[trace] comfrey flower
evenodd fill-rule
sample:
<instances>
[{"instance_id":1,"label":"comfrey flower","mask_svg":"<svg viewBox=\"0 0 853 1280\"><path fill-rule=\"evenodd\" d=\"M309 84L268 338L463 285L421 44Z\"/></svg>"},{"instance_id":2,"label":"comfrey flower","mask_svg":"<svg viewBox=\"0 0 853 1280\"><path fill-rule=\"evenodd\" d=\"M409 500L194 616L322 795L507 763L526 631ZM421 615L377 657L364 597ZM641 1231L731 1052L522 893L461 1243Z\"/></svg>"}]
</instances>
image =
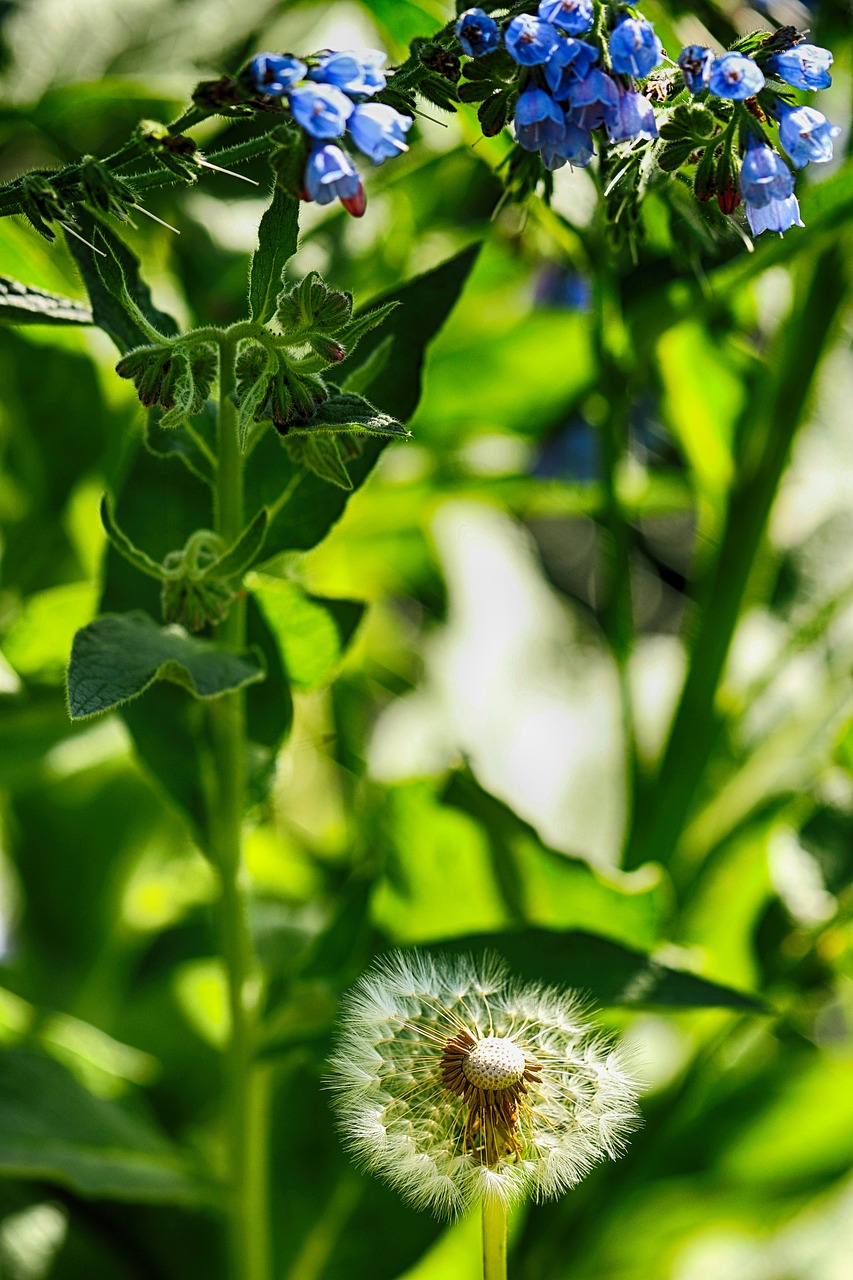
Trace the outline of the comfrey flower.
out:
<instances>
[{"instance_id":1,"label":"comfrey flower","mask_svg":"<svg viewBox=\"0 0 853 1280\"><path fill-rule=\"evenodd\" d=\"M405 135L413 124L412 118L398 112L390 106L382 103L369 103L356 106L348 120L348 128L355 145L376 164L407 150Z\"/></svg>"},{"instance_id":2,"label":"comfrey flower","mask_svg":"<svg viewBox=\"0 0 853 1280\"><path fill-rule=\"evenodd\" d=\"M614 72L633 76L637 78L644 78L662 61L663 55L662 45L651 24L643 18L623 17L618 21L611 34L609 44L611 61Z\"/></svg>"},{"instance_id":3,"label":"comfrey flower","mask_svg":"<svg viewBox=\"0 0 853 1280\"><path fill-rule=\"evenodd\" d=\"M305 183L308 196L320 205L327 205L337 198L344 202L357 200L363 190L360 176L343 150L331 142L312 149L306 168Z\"/></svg>"},{"instance_id":4,"label":"comfrey flower","mask_svg":"<svg viewBox=\"0 0 853 1280\"><path fill-rule=\"evenodd\" d=\"M555 27L530 15L522 14L512 19L503 35L507 50L516 62L524 66L540 65L546 62L559 42L559 35Z\"/></svg>"},{"instance_id":5,"label":"comfrey flower","mask_svg":"<svg viewBox=\"0 0 853 1280\"><path fill-rule=\"evenodd\" d=\"M474 58L482 57L498 48L500 44L500 32L497 23L481 8L471 8L461 14L456 24L455 32L465 54Z\"/></svg>"},{"instance_id":6,"label":"comfrey flower","mask_svg":"<svg viewBox=\"0 0 853 1280\"><path fill-rule=\"evenodd\" d=\"M745 205L748 223L754 236L768 230L776 232L780 235L793 226L803 226L796 196L792 194L786 198L770 200L766 205L758 206L749 203Z\"/></svg>"},{"instance_id":7,"label":"comfrey flower","mask_svg":"<svg viewBox=\"0 0 853 1280\"><path fill-rule=\"evenodd\" d=\"M538 15L543 21L551 23L570 35L581 35L589 31L593 25L594 13L592 0L541 0L538 9Z\"/></svg>"},{"instance_id":8,"label":"comfrey flower","mask_svg":"<svg viewBox=\"0 0 853 1280\"><path fill-rule=\"evenodd\" d=\"M677 60L687 89L692 94L697 94L708 88L711 68L714 61L713 52L708 48L702 46L693 45L683 48Z\"/></svg>"},{"instance_id":9,"label":"comfrey flower","mask_svg":"<svg viewBox=\"0 0 853 1280\"><path fill-rule=\"evenodd\" d=\"M565 120L564 115L557 103L543 90L531 86L520 95L515 111L515 128L517 141L527 151L537 151L546 145L553 145L561 142L565 129Z\"/></svg>"},{"instance_id":10,"label":"comfrey flower","mask_svg":"<svg viewBox=\"0 0 853 1280\"><path fill-rule=\"evenodd\" d=\"M599 52L595 46L578 39L567 38L560 40L544 67L545 80L554 97L561 101L567 99L572 85L585 77L598 60Z\"/></svg>"},{"instance_id":11,"label":"comfrey flower","mask_svg":"<svg viewBox=\"0 0 853 1280\"><path fill-rule=\"evenodd\" d=\"M779 125L779 142L797 169L805 167L809 162L821 163L830 161L833 156L833 139L840 131L838 126L832 125L822 113L808 106L793 107L779 101L774 109Z\"/></svg>"},{"instance_id":12,"label":"comfrey flower","mask_svg":"<svg viewBox=\"0 0 853 1280\"><path fill-rule=\"evenodd\" d=\"M794 180L793 175L781 156L768 145L753 134L749 135L740 175L740 190L744 202L754 208L762 208L772 201L787 200L793 194Z\"/></svg>"},{"instance_id":13,"label":"comfrey flower","mask_svg":"<svg viewBox=\"0 0 853 1280\"><path fill-rule=\"evenodd\" d=\"M398 1189L413 1205L451 1216L477 1203L506 1205L531 1195L540 1200L555 1196L577 1183L595 1163L621 1153L628 1133L637 1127L636 1087L617 1051L589 1024L573 995L511 981L501 963L448 959L416 953L398 953L379 961L358 983L345 1002L330 1083L336 1092L335 1105L344 1138L358 1160Z\"/></svg>"},{"instance_id":14,"label":"comfrey flower","mask_svg":"<svg viewBox=\"0 0 853 1280\"><path fill-rule=\"evenodd\" d=\"M612 117L619 104L619 90L614 80L604 72L594 67L584 78L570 87L569 102L574 111L575 119L585 128L591 129L597 127Z\"/></svg>"},{"instance_id":15,"label":"comfrey flower","mask_svg":"<svg viewBox=\"0 0 853 1280\"><path fill-rule=\"evenodd\" d=\"M567 117L562 139L557 144L544 144L541 149L541 158L547 169L554 170L563 167L567 162L574 167L587 167L595 154L592 136L590 131L579 126Z\"/></svg>"},{"instance_id":16,"label":"comfrey flower","mask_svg":"<svg viewBox=\"0 0 853 1280\"><path fill-rule=\"evenodd\" d=\"M346 123L353 110L353 104L342 90L333 85L306 83L290 91L289 102L292 115L299 125L315 138L326 139L343 136L346 128Z\"/></svg>"},{"instance_id":17,"label":"comfrey flower","mask_svg":"<svg viewBox=\"0 0 853 1280\"><path fill-rule=\"evenodd\" d=\"M641 94L633 91L622 91L619 96L618 107L606 120L608 137L612 143L630 140L654 140L659 136L653 107L649 100Z\"/></svg>"},{"instance_id":18,"label":"comfrey flower","mask_svg":"<svg viewBox=\"0 0 853 1280\"><path fill-rule=\"evenodd\" d=\"M834 59L830 51L821 47L807 44L803 44L771 56L765 64L767 70L793 87L806 90L820 90L830 87L832 80L829 71Z\"/></svg>"},{"instance_id":19,"label":"comfrey flower","mask_svg":"<svg viewBox=\"0 0 853 1280\"><path fill-rule=\"evenodd\" d=\"M708 85L712 94L732 100L744 100L757 94L765 85L765 78L761 70L753 60L736 52L728 52L715 60L711 66Z\"/></svg>"},{"instance_id":20,"label":"comfrey flower","mask_svg":"<svg viewBox=\"0 0 853 1280\"><path fill-rule=\"evenodd\" d=\"M364 50L359 52L351 51L329 51L322 56L319 63L309 74L310 79L335 86L350 94L371 96L386 87L386 77L382 68L388 55L378 50Z\"/></svg>"},{"instance_id":21,"label":"comfrey flower","mask_svg":"<svg viewBox=\"0 0 853 1280\"><path fill-rule=\"evenodd\" d=\"M254 89L269 96L278 97L286 93L299 81L305 77L307 70L306 64L293 56L270 53L259 53L253 57L247 68L247 75Z\"/></svg>"}]
</instances>

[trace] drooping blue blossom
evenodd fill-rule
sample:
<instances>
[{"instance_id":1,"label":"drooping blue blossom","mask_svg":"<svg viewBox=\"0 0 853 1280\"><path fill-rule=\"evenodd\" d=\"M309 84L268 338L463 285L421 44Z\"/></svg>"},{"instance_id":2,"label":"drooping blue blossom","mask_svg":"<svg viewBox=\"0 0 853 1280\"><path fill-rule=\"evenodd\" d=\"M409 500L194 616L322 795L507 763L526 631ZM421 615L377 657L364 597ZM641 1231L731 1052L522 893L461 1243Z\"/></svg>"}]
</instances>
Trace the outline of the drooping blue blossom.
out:
<instances>
[{"instance_id":1,"label":"drooping blue blossom","mask_svg":"<svg viewBox=\"0 0 853 1280\"><path fill-rule=\"evenodd\" d=\"M382 103L357 104L348 120L348 129L356 146L376 164L407 150L405 135L413 124L412 118L396 111L393 107Z\"/></svg>"},{"instance_id":2,"label":"drooping blue blossom","mask_svg":"<svg viewBox=\"0 0 853 1280\"><path fill-rule=\"evenodd\" d=\"M359 52L353 51L331 51L323 55L318 65L309 72L309 79L323 83L333 85L349 94L371 96L386 87L386 76L382 68L388 55L378 50L364 50Z\"/></svg>"},{"instance_id":3,"label":"drooping blue blossom","mask_svg":"<svg viewBox=\"0 0 853 1280\"><path fill-rule=\"evenodd\" d=\"M455 32L465 54L470 57L476 58L484 56L500 46L500 31L496 22L481 8L471 8L461 14L456 24Z\"/></svg>"},{"instance_id":4,"label":"drooping blue blossom","mask_svg":"<svg viewBox=\"0 0 853 1280\"><path fill-rule=\"evenodd\" d=\"M684 47L679 55L677 61L687 88L691 94L697 94L708 88L710 73L714 58L713 52L708 48L696 45Z\"/></svg>"},{"instance_id":5,"label":"drooping blue blossom","mask_svg":"<svg viewBox=\"0 0 853 1280\"><path fill-rule=\"evenodd\" d=\"M578 39L566 38L560 40L544 67L545 80L553 96L560 102L568 98L572 84L584 78L598 60L599 53L596 47Z\"/></svg>"},{"instance_id":6,"label":"drooping blue blossom","mask_svg":"<svg viewBox=\"0 0 853 1280\"><path fill-rule=\"evenodd\" d=\"M791 194L784 199L773 199L761 207L746 202L745 208L749 225L753 235L758 235L768 230L781 234L793 226L802 226L798 201L795 195Z\"/></svg>"},{"instance_id":7,"label":"drooping blue blossom","mask_svg":"<svg viewBox=\"0 0 853 1280\"><path fill-rule=\"evenodd\" d=\"M594 13L592 0L540 0L538 15L542 20L551 23L570 35L581 35L589 31L593 25Z\"/></svg>"},{"instance_id":8,"label":"drooping blue blossom","mask_svg":"<svg viewBox=\"0 0 853 1280\"><path fill-rule=\"evenodd\" d=\"M296 83L304 78L307 72L306 64L293 56L270 53L259 53L252 58L247 69L248 77L256 91L274 97L281 96L290 90Z\"/></svg>"},{"instance_id":9,"label":"drooping blue blossom","mask_svg":"<svg viewBox=\"0 0 853 1280\"><path fill-rule=\"evenodd\" d=\"M756 135L750 133L740 175L740 191L744 202L755 209L764 207L772 201L786 200L793 194L794 176L780 155Z\"/></svg>"},{"instance_id":10,"label":"drooping blue blossom","mask_svg":"<svg viewBox=\"0 0 853 1280\"><path fill-rule=\"evenodd\" d=\"M725 54L715 60L711 66L708 86L712 94L720 97L738 101L744 100L757 94L765 85L765 78L761 70L752 59L733 51Z\"/></svg>"},{"instance_id":11,"label":"drooping blue blossom","mask_svg":"<svg viewBox=\"0 0 853 1280\"><path fill-rule=\"evenodd\" d=\"M563 167L567 162L574 167L587 167L595 154L591 132L581 128L570 119L566 118L563 138L557 143L543 145L540 156L548 169L553 170Z\"/></svg>"},{"instance_id":12,"label":"drooping blue blossom","mask_svg":"<svg viewBox=\"0 0 853 1280\"><path fill-rule=\"evenodd\" d=\"M609 75L597 68L593 68L584 78L570 87L569 100L576 122L582 127L592 129L604 123L618 110L619 92L616 83Z\"/></svg>"},{"instance_id":13,"label":"drooping blue blossom","mask_svg":"<svg viewBox=\"0 0 853 1280\"><path fill-rule=\"evenodd\" d=\"M522 66L540 65L546 62L559 42L559 34L554 26L530 15L522 14L512 19L504 34L505 45L512 58Z\"/></svg>"},{"instance_id":14,"label":"drooping blue blossom","mask_svg":"<svg viewBox=\"0 0 853 1280\"><path fill-rule=\"evenodd\" d=\"M305 187L311 199L322 205L330 204L335 198L349 200L357 196L361 188L360 176L343 150L333 143L326 143L313 149L308 160L305 176Z\"/></svg>"},{"instance_id":15,"label":"drooping blue blossom","mask_svg":"<svg viewBox=\"0 0 853 1280\"><path fill-rule=\"evenodd\" d=\"M342 90L333 85L306 83L295 88L288 94L292 116L313 138L326 139L343 136L347 121L353 110L353 104Z\"/></svg>"},{"instance_id":16,"label":"drooping blue blossom","mask_svg":"<svg viewBox=\"0 0 853 1280\"><path fill-rule=\"evenodd\" d=\"M797 169L805 167L809 162L822 163L830 161L833 156L833 139L840 131L839 127L832 125L822 113L808 106L791 106L779 101L774 111L779 124L779 141Z\"/></svg>"},{"instance_id":17,"label":"drooping blue blossom","mask_svg":"<svg viewBox=\"0 0 853 1280\"><path fill-rule=\"evenodd\" d=\"M527 151L537 151L546 145L555 145L562 140L565 130L565 120L563 112L555 101L543 90L531 86L520 95L515 111L515 128L517 141Z\"/></svg>"},{"instance_id":18,"label":"drooping blue blossom","mask_svg":"<svg viewBox=\"0 0 853 1280\"><path fill-rule=\"evenodd\" d=\"M806 90L821 90L829 87L832 81L829 69L834 61L832 52L822 47L807 44L803 44L777 54L768 59L765 65L767 70L793 87Z\"/></svg>"},{"instance_id":19,"label":"drooping blue blossom","mask_svg":"<svg viewBox=\"0 0 853 1280\"><path fill-rule=\"evenodd\" d=\"M644 78L662 61L663 51L661 43L652 26L646 19L640 18L623 17L618 21L611 34L609 44L612 67L615 73L630 75L636 78Z\"/></svg>"},{"instance_id":20,"label":"drooping blue blossom","mask_svg":"<svg viewBox=\"0 0 853 1280\"><path fill-rule=\"evenodd\" d=\"M653 140L659 136L653 107L650 101L641 94L633 91L624 91L619 94L617 107L608 117L606 121L608 137L612 143L640 139Z\"/></svg>"}]
</instances>

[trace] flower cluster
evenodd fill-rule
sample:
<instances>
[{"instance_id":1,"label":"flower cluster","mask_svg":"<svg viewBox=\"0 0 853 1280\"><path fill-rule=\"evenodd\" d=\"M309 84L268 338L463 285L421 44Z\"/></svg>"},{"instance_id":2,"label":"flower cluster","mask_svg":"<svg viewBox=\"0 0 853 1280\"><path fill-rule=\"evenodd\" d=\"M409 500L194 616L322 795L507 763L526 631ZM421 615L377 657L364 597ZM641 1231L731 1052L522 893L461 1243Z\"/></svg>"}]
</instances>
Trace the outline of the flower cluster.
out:
<instances>
[{"instance_id":1,"label":"flower cluster","mask_svg":"<svg viewBox=\"0 0 853 1280\"><path fill-rule=\"evenodd\" d=\"M530 1195L540 1200L555 1196L577 1183L598 1161L621 1154L628 1134L637 1127L636 1086L617 1050L590 1024L574 994L514 982L499 962L437 957L415 952L394 954L378 962L347 997L330 1081L343 1135L358 1160L396 1187L412 1204L449 1216L487 1199L509 1204Z\"/></svg>"},{"instance_id":2,"label":"flower cluster","mask_svg":"<svg viewBox=\"0 0 853 1280\"><path fill-rule=\"evenodd\" d=\"M385 103L369 101L386 86L385 54L375 50L326 52L315 59L304 61L289 55L259 53L251 60L245 74L255 93L286 100L292 116L311 142L304 178L303 198L325 206L337 197L348 212L357 217L364 213L366 200L362 179L343 143L345 134L357 150L377 164L408 149L405 138L413 120Z\"/></svg>"},{"instance_id":3,"label":"flower cluster","mask_svg":"<svg viewBox=\"0 0 853 1280\"><path fill-rule=\"evenodd\" d=\"M832 52L817 46L799 43L794 32L789 46L760 57L760 49L754 57L733 50L716 59L710 49L688 45L677 58L686 87L692 95L708 95L740 104L754 100L754 110L733 108L732 125L742 124L743 154L738 187L732 201L727 192L718 190L718 199L726 212L732 212L741 197L753 235L769 229L781 233L795 225L802 226L792 170L771 144L762 126L768 117L777 123L779 144L795 170L833 159L832 139L840 132L822 113L808 106L796 105L768 85L768 76L800 90L821 90L831 85Z\"/></svg>"},{"instance_id":4,"label":"flower cluster","mask_svg":"<svg viewBox=\"0 0 853 1280\"><path fill-rule=\"evenodd\" d=\"M541 0L536 15L521 14L511 19L502 32L503 45L510 56L525 72L525 85L517 100L514 122L517 142L527 151L537 151L550 171L567 164L586 167L595 155L593 133L602 129L610 143L657 139L658 133L652 103L634 87L664 60L663 49L651 23L644 18L616 12L605 44L579 38L590 33L594 22L593 0ZM502 34L494 20L478 8L462 13L455 29L463 51L478 58L498 47Z\"/></svg>"}]
</instances>

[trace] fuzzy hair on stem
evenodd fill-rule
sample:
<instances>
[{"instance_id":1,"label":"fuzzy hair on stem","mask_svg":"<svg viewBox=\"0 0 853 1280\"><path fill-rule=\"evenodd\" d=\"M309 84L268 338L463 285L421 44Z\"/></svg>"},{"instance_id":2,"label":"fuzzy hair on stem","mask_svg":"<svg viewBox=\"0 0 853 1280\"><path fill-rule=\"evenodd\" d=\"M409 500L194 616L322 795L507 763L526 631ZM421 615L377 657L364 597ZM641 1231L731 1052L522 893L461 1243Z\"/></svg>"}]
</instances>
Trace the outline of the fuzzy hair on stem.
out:
<instances>
[{"instance_id":1,"label":"fuzzy hair on stem","mask_svg":"<svg viewBox=\"0 0 853 1280\"><path fill-rule=\"evenodd\" d=\"M515 981L499 958L451 958L413 951L393 953L377 961L345 998L329 1079L343 1140L359 1163L395 1187L412 1205L448 1218L486 1201L508 1206L529 1197L540 1200L556 1197L573 1186L598 1162L621 1155L629 1134L639 1125L638 1088L623 1054L590 1022L586 1008L575 992Z\"/></svg>"}]
</instances>

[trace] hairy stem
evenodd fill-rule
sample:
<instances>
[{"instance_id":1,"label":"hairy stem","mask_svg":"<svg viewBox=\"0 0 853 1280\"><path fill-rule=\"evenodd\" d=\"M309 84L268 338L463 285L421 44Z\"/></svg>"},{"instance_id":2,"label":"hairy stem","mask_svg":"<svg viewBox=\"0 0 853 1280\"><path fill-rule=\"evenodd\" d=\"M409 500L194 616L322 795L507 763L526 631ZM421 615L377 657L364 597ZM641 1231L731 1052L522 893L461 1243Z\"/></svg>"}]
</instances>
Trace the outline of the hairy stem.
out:
<instances>
[{"instance_id":1,"label":"hairy stem","mask_svg":"<svg viewBox=\"0 0 853 1280\"><path fill-rule=\"evenodd\" d=\"M483 1201L483 1268L484 1280L507 1280L507 1213L506 1206L496 1199L488 1198Z\"/></svg>"},{"instance_id":2,"label":"hairy stem","mask_svg":"<svg viewBox=\"0 0 853 1280\"><path fill-rule=\"evenodd\" d=\"M211 841L221 880L220 912L223 956L226 967L231 1028L227 1057L227 1127L229 1184L229 1235L233 1280L270 1280L266 1178L267 1160L264 1139L267 1102L264 1079L252 1066L256 1010L255 969L242 874L242 826L245 804L246 719L244 694L240 690L217 699L210 711L216 781L210 812ZM243 469L233 397L235 342L226 338L220 346L220 386L215 527L229 546L243 530ZM244 649L246 640L245 602L238 598L220 629L220 639L234 649Z\"/></svg>"}]
</instances>

